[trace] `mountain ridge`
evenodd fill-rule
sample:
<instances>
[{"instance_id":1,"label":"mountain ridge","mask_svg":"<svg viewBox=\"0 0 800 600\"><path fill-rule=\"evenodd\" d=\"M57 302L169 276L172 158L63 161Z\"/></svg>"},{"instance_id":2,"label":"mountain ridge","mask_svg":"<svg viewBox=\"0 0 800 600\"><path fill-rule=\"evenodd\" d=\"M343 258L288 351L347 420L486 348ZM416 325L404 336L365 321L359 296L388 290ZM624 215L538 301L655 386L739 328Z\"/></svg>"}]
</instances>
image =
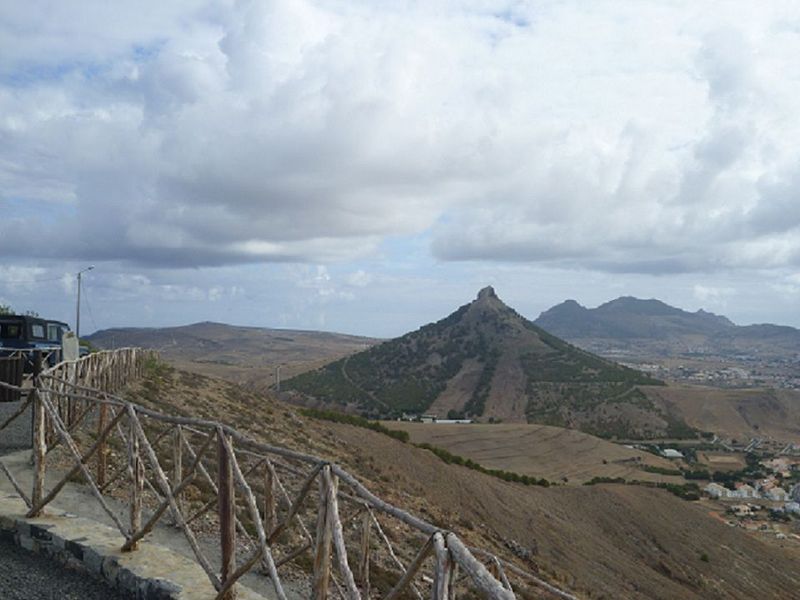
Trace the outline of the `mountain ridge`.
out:
<instances>
[{"instance_id":1,"label":"mountain ridge","mask_svg":"<svg viewBox=\"0 0 800 600\"><path fill-rule=\"evenodd\" d=\"M570 427L605 436L621 436L666 434L675 422L648 399L638 386L663 384L659 380L576 347L542 329L503 303L491 286L481 290L473 301L460 307L448 316L403 335L286 381L286 387L296 392L295 401L318 405L331 405L376 417L395 417L404 412L434 412L440 417L464 417L493 421L531 422Z\"/></svg>"},{"instance_id":2,"label":"mountain ridge","mask_svg":"<svg viewBox=\"0 0 800 600\"><path fill-rule=\"evenodd\" d=\"M604 303L594 308L587 308L570 299L543 311L534 322L544 329L577 345L594 349L599 342L622 345L637 344L632 349L645 352L644 344L655 350L659 343L663 352L673 353L700 348L706 353L733 354L755 350L763 355L800 352L800 330L789 326L769 324L737 325L726 317L702 309L692 312L671 306L657 299L642 299L625 296Z\"/></svg>"}]
</instances>

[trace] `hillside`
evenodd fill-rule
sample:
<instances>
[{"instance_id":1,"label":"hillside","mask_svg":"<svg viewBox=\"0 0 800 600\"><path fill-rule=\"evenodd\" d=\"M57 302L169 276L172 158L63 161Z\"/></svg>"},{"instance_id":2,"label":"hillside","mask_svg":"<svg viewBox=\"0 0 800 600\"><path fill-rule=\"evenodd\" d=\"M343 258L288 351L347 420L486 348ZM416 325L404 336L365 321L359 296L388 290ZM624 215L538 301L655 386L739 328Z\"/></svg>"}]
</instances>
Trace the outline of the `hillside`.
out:
<instances>
[{"instance_id":1,"label":"hillside","mask_svg":"<svg viewBox=\"0 0 800 600\"><path fill-rule=\"evenodd\" d=\"M378 341L374 339L326 332L289 330L235 326L220 323L204 322L185 326L161 328L118 328L98 331L86 338L95 346L104 349L132 346L158 349L165 360L188 371L221 377L256 390L265 390L275 384L276 367L281 364L281 377L286 378L370 346Z\"/></svg>"},{"instance_id":2,"label":"hillside","mask_svg":"<svg viewBox=\"0 0 800 600\"><path fill-rule=\"evenodd\" d=\"M685 427L642 393L637 386L661 384L658 380L575 347L546 332L504 304L491 288L484 288L474 301L461 307L444 319L287 381L285 387L299 393L295 398L307 403L330 404L376 416L395 416L403 412L431 412L441 416L465 416L485 421L525 421L576 428L602 436L647 437L686 434Z\"/></svg>"},{"instance_id":3,"label":"hillside","mask_svg":"<svg viewBox=\"0 0 800 600\"><path fill-rule=\"evenodd\" d=\"M705 387L671 385L667 387L642 388L644 392L654 402L665 406L692 427L713 432L722 437L744 440L756 437L767 437L787 443L800 441L800 391L786 390L752 389L748 390L716 389Z\"/></svg>"},{"instance_id":4,"label":"hillside","mask_svg":"<svg viewBox=\"0 0 800 600\"><path fill-rule=\"evenodd\" d=\"M596 477L621 478L628 480L683 483L683 478L675 475L665 475L644 470L645 466L674 471L675 465L668 460L640 450L633 449L573 430L536 424L432 424L386 421L385 425L390 428L408 432L412 442L429 444L442 448L456 455L471 459L486 468L504 470L554 481L581 484Z\"/></svg>"},{"instance_id":5,"label":"hillside","mask_svg":"<svg viewBox=\"0 0 800 600\"><path fill-rule=\"evenodd\" d=\"M534 322L548 332L586 348L615 350L637 350L652 355L666 356L708 354L725 355L756 354L770 356L790 356L800 353L800 330L790 327L765 324L760 325L738 326L725 317L701 310L690 312L673 307L655 299L644 300L630 297L621 297L591 309L582 306L573 300L568 300L542 313Z\"/></svg>"},{"instance_id":6,"label":"hillside","mask_svg":"<svg viewBox=\"0 0 800 600\"><path fill-rule=\"evenodd\" d=\"M791 598L800 585L800 556L790 540L783 548L763 541L758 535L724 525L699 504L683 501L663 490L617 485L538 487L507 482L462 467L445 464L430 452L362 428L308 419L292 408L265 396L256 396L225 382L176 371L150 373L148 379L128 391L128 397L164 411L216 418L236 426L261 440L324 456L342 464L372 490L392 502L464 536L469 541L508 556L512 547L528 556L527 566L548 580L568 587L581 598L679 599L749 599L754 597Z\"/></svg>"}]
</instances>

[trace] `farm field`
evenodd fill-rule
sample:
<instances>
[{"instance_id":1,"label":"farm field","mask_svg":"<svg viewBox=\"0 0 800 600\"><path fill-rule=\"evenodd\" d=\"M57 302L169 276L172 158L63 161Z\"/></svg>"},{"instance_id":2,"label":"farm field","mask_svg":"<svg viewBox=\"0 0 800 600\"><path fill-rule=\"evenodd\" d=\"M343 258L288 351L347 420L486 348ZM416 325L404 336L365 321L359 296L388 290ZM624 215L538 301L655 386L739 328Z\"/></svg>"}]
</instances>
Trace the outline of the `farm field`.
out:
<instances>
[{"instance_id":1,"label":"farm field","mask_svg":"<svg viewBox=\"0 0 800 600\"><path fill-rule=\"evenodd\" d=\"M744 440L754 437L769 437L787 442L800 442L800 393L789 390L750 389L745 390L729 389L718 389L707 387L671 385L664 387L641 387L648 397L680 417L689 425L700 430L711 431L722 437Z\"/></svg>"},{"instance_id":2,"label":"farm field","mask_svg":"<svg viewBox=\"0 0 800 600\"><path fill-rule=\"evenodd\" d=\"M578 431L536 424L433 424L385 421L388 428L408 431L413 443L428 443L477 462L487 468L505 470L562 482L566 476L568 483L580 484L595 477L621 477L629 480L683 482L681 477L646 472L641 468L646 465L670 469L677 468L671 462L644 451L627 448Z\"/></svg>"},{"instance_id":3,"label":"farm field","mask_svg":"<svg viewBox=\"0 0 800 600\"><path fill-rule=\"evenodd\" d=\"M698 452L698 462L706 467L710 471L734 471L744 469L747 464L743 454L737 453L724 453Z\"/></svg>"}]
</instances>

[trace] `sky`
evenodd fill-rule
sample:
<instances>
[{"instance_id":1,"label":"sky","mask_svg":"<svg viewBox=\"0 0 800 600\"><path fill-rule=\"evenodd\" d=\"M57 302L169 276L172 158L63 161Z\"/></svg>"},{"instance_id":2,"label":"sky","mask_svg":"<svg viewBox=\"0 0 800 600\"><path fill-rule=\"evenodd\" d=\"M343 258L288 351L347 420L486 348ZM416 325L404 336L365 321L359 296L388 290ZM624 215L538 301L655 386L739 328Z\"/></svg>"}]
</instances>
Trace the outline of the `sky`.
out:
<instances>
[{"instance_id":1,"label":"sky","mask_svg":"<svg viewBox=\"0 0 800 600\"><path fill-rule=\"evenodd\" d=\"M769 322L800 326L800 4L795 1L598 0L506 1L271 0L138 2L0 0L0 303L75 323L76 272L94 265L83 277L82 332L117 326L166 326L208 320L255 326L328 330L380 337L396 336L447 314L491 284L503 300L530 318L569 297L590 308L622 295L659 299L688 310L707 309L743 324Z\"/></svg>"}]
</instances>

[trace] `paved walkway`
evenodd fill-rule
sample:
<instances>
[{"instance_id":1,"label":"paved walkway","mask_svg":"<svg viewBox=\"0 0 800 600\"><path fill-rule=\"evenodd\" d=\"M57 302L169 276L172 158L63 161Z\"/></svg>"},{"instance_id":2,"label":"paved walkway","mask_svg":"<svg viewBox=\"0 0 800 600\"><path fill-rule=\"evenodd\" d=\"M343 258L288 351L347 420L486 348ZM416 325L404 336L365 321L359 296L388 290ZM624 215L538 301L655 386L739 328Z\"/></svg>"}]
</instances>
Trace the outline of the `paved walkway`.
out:
<instances>
[{"instance_id":1,"label":"paved walkway","mask_svg":"<svg viewBox=\"0 0 800 600\"><path fill-rule=\"evenodd\" d=\"M19 547L8 541L0 540L0 596L5 600L130 600L132 596L121 593L81 572L61 566L53 561Z\"/></svg>"},{"instance_id":2,"label":"paved walkway","mask_svg":"<svg viewBox=\"0 0 800 600\"><path fill-rule=\"evenodd\" d=\"M168 525L158 526L140 545L139 550L122 554L118 551L125 539L111 526L111 520L102 510L86 486L68 483L46 510L46 516L27 521L33 524L41 524L50 528L66 539L86 540L99 554L116 558L126 567L146 577L171 581L183 589L181 597L188 600L214 598L215 594L205 574L196 562L186 540L180 531ZM7 517L24 520L25 508L6 477L0 472L0 519ZM245 577L238 596L244 600L273 600L275 596L268 578L252 574ZM19 451L3 455L3 460L24 489L30 489L32 470L30 466L30 451ZM307 583L284 581L285 590L290 600L308 597ZM201 544L212 562L218 562L217 540L203 540L201 535ZM108 498L109 503L124 523L128 517L126 507ZM58 478L56 473L48 471L47 484L52 485ZM6 600L5 591L0 584L0 599ZM52 596L30 596L25 598L49 598Z\"/></svg>"}]
</instances>

